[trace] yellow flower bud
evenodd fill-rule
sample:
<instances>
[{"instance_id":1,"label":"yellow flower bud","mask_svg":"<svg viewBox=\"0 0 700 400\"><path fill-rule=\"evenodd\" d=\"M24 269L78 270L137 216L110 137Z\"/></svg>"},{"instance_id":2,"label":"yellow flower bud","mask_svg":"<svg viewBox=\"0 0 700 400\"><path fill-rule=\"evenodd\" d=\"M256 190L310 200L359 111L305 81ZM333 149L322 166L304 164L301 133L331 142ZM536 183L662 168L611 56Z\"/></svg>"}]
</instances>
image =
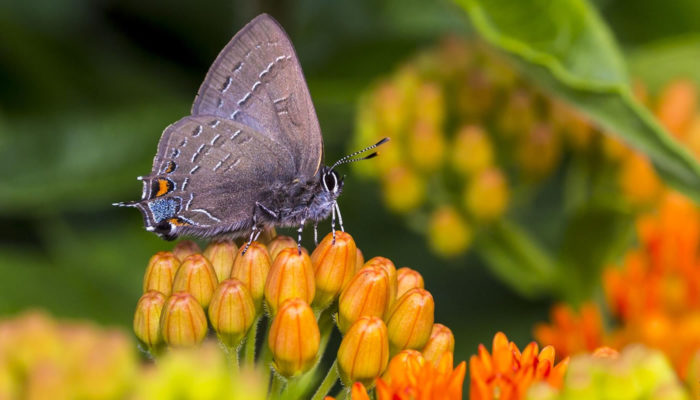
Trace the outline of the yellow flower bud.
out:
<instances>
[{"instance_id":1,"label":"yellow flower bud","mask_svg":"<svg viewBox=\"0 0 700 400\"><path fill-rule=\"evenodd\" d=\"M184 259L175 277L173 285L173 292L180 291L186 291L193 295L204 309L208 306L212 295L218 283L216 274L210 262L201 254L193 254Z\"/></svg>"},{"instance_id":2,"label":"yellow flower bud","mask_svg":"<svg viewBox=\"0 0 700 400\"><path fill-rule=\"evenodd\" d=\"M367 261L364 266L367 267L379 267L383 269L387 274L389 278L390 290L389 305L389 309L397 297L397 272L394 263L390 260L384 257L378 256Z\"/></svg>"},{"instance_id":3,"label":"yellow flower bud","mask_svg":"<svg viewBox=\"0 0 700 400\"><path fill-rule=\"evenodd\" d=\"M332 302L348 284L354 273L356 265L357 249L354 241L348 233L337 231L335 237L335 243L333 243L333 234L329 233L316 248L311 255L311 260L315 275L315 279L316 291L313 304L320 308L324 308Z\"/></svg>"},{"instance_id":4,"label":"yellow flower bud","mask_svg":"<svg viewBox=\"0 0 700 400\"><path fill-rule=\"evenodd\" d=\"M341 378L346 387L358 381L366 386L372 385L375 379L380 376L387 366L389 357L387 333L387 329L381 318L365 316L357 320L343 337L337 355L338 366Z\"/></svg>"},{"instance_id":5,"label":"yellow flower bud","mask_svg":"<svg viewBox=\"0 0 700 400\"><path fill-rule=\"evenodd\" d=\"M142 295L137 304L133 322L133 326L134 332L138 338L150 348L153 348L162 341L159 322L161 317L163 307L167 298L160 292L153 290Z\"/></svg>"},{"instance_id":6,"label":"yellow flower bud","mask_svg":"<svg viewBox=\"0 0 700 400\"><path fill-rule=\"evenodd\" d=\"M272 323L268 339L268 345L274 357L274 367L277 372L286 377L294 376L305 372L313 366L317 358L320 344L320 332L313 312L308 304L300 298L294 298L284 302L275 316Z\"/></svg>"},{"instance_id":7,"label":"yellow flower bud","mask_svg":"<svg viewBox=\"0 0 700 400\"><path fill-rule=\"evenodd\" d=\"M450 206L442 206L434 211L430 219L428 233L428 237L430 246L435 253L444 257L452 257L462 253L468 248L472 241L472 230L464 219L455 209Z\"/></svg>"},{"instance_id":8,"label":"yellow flower bud","mask_svg":"<svg viewBox=\"0 0 700 400\"><path fill-rule=\"evenodd\" d=\"M404 122L406 110L403 110L403 99L400 91L392 82L383 82L377 89L374 94L373 109L378 118L379 125L381 130L387 136L393 136L397 134Z\"/></svg>"},{"instance_id":9,"label":"yellow flower bud","mask_svg":"<svg viewBox=\"0 0 700 400\"><path fill-rule=\"evenodd\" d=\"M297 244L295 240L288 236L277 236L269 243L267 247L270 258L272 263L276 259L277 255L284 249L289 248L297 248Z\"/></svg>"},{"instance_id":10,"label":"yellow flower bud","mask_svg":"<svg viewBox=\"0 0 700 400\"><path fill-rule=\"evenodd\" d=\"M422 275L418 272L408 267L404 267L397 270L397 290L396 297L399 298L405 293L409 290L415 288L424 288L424 281Z\"/></svg>"},{"instance_id":11,"label":"yellow flower bud","mask_svg":"<svg viewBox=\"0 0 700 400\"><path fill-rule=\"evenodd\" d=\"M444 160L445 144L445 138L439 127L423 121L417 121L414 126L408 138L408 149L411 161L411 165L422 171L431 172L440 168Z\"/></svg>"},{"instance_id":12,"label":"yellow flower bud","mask_svg":"<svg viewBox=\"0 0 700 400\"><path fill-rule=\"evenodd\" d=\"M246 246L242 246L239 250L232 269L231 278L237 279L246 286L253 300L256 310L256 315L262 311L262 303L264 292L265 284L267 280L271 265L271 260L265 245L256 242L252 242L245 254L241 254Z\"/></svg>"},{"instance_id":13,"label":"yellow flower bud","mask_svg":"<svg viewBox=\"0 0 700 400\"><path fill-rule=\"evenodd\" d=\"M463 174L470 175L477 173L492 165L494 157L492 145L488 136L482 128L478 126L471 125L461 128L456 137L452 150L452 155L451 159L453 168L457 171Z\"/></svg>"},{"instance_id":14,"label":"yellow flower bud","mask_svg":"<svg viewBox=\"0 0 700 400\"><path fill-rule=\"evenodd\" d=\"M510 139L522 136L528 132L530 132L535 124L537 117L534 110L537 108L534 105L535 100L533 94L526 89L521 88L513 90L508 94L508 98L504 107L499 112L497 119L499 132L504 137Z\"/></svg>"},{"instance_id":15,"label":"yellow flower bud","mask_svg":"<svg viewBox=\"0 0 700 400\"><path fill-rule=\"evenodd\" d=\"M398 166L391 169L385 176L383 182L383 194L384 200L389 208L394 211L400 213L406 213L420 206L424 202L426 189L424 180L413 171L405 166Z\"/></svg>"},{"instance_id":16,"label":"yellow flower bud","mask_svg":"<svg viewBox=\"0 0 700 400\"><path fill-rule=\"evenodd\" d=\"M496 168L491 168L481 172L472 179L466 189L464 199L466 208L476 219L484 221L490 221L499 218L505 212L508 202L509 194L507 182L502 172Z\"/></svg>"},{"instance_id":17,"label":"yellow flower bud","mask_svg":"<svg viewBox=\"0 0 700 400\"><path fill-rule=\"evenodd\" d=\"M315 294L315 285L313 268L309 256L304 252L299 254L297 248L289 248L281 251L275 260L270 270L264 291L265 297L267 303L271 314L275 315L279 307L288 299L299 298L309 304L313 301Z\"/></svg>"},{"instance_id":18,"label":"yellow flower bud","mask_svg":"<svg viewBox=\"0 0 700 400\"><path fill-rule=\"evenodd\" d=\"M378 266L372 266L368 267L363 267L351 280L347 287L341 294L339 299L338 320L338 326L341 332L346 332L354 322L363 316L372 316L381 318L387 313L390 303L391 285L389 277L386 271Z\"/></svg>"},{"instance_id":19,"label":"yellow flower bud","mask_svg":"<svg viewBox=\"0 0 700 400\"><path fill-rule=\"evenodd\" d=\"M193 254L201 253L201 249L195 242L188 240L181 241L173 248L172 253L182 262L187 257Z\"/></svg>"},{"instance_id":20,"label":"yellow flower bud","mask_svg":"<svg viewBox=\"0 0 700 400\"><path fill-rule=\"evenodd\" d=\"M517 147L517 159L522 170L525 176L536 181L548 175L559 161L561 154L561 140L550 124L539 124L530 129L522 139Z\"/></svg>"},{"instance_id":21,"label":"yellow flower bud","mask_svg":"<svg viewBox=\"0 0 700 400\"><path fill-rule=\"evenodd\" d=\"M427 123L429 126L437 128L442 126L445 116L446 110L441 86L435 83L429 82L425 82L418 88L414 98L415 104L415 116L416 120Z\"/></svg>"},{"instance_id":22,"label":"yellow flower bud","mask_svg":"<svg viewBox=\"0 0 700 400\"><path fill-rule=\"evenodd\" d=\"M230 347L234 348L238 346L248 330L252 325L255 320L256 314L253 300L246 286L237 279L228 279L221 282L213 294L208 310L209 321L216 332L221 342Z\"/></svg>"},{"instance_id":23,"label":"yellow flower bud","mask_svg":"<svg viewBox=\"0 0 700 400\"><path fill-rule=\"evenodd\" d=\"M160 324L161 333L164 340L168 345L175 347L193 346L199 343L205 338L207 331L207 320L203 308L194 296L187 292L182 291L173 293L167 300L165 304L161 315Z\"/></svg>"},{"instance_id":24,"label":"yellow flower bud","mask_svg":"<svg viewBox=\"0 0 700 400\"><path fill-rule=\"evenodd\" d=\"M219 282L228 279L231 275L232 267L238 251L236 244L231 240L218 240L210 243L202 254L209 260L213 267Z\"/></svg>"},{"instance_id":25,"label":"yellow flower bud","mask_svg":"<svg viewBox=\"0 0 700 400\"><path fill-rule=\"evenodd\" d=\"M662 185L660 180L648 159L638 153L632 153L625 158L621 166L618 180L624 196L633 206L641 207L650 205L658 198L662 190Z\"/></svg>"},{"instance_id":26,"label":"yellow flower bud","mask_svg":"<svg viewBox=\"0 0 700 400\"><path fill-rule=\"evenodd\" d=\"M172 293L172 286L175 275L180 265L178 258L172 252L158 252L151 257L144 276L143 287L143 293L154 290L168 296Z\"/></svg>"},{"instance_id":27,"label":"yellow flower bud","mask_svg":"<svg viewBox=\"0 0 700 400\"><path fill-rule=\"evenodd\" d=\"M432 328L429 340L423 348L422 353L426 360L430 361L437 367L439 364L441 359L446 352L452 353L454 352L455 340L451 330L447 327L439 323L435 323Z\"/></svg>"},{"instance_id":28,"label":"yellow flower bud","mask_svg":"<svg viewBox=\"0 0 700 400\"><path fill-rule=\"evenodd\" d=\"M389 338L391 353L394 354L405 349L422 349L425 345L430 337L431 332L434 320L434 301L432 296L428 291L418 288L410 290L399 299L393 307L387 319L387 327Z\"/></svg>"}]
</instances>

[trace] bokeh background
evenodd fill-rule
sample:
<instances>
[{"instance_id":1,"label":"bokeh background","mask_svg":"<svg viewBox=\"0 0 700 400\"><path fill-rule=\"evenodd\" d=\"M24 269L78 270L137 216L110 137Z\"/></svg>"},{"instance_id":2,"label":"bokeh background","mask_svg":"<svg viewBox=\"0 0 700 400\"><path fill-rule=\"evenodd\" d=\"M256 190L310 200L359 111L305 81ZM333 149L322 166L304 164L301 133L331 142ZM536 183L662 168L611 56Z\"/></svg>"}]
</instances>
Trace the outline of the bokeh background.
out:
<instances>
[{"instance_id":1,"label":"bokeh background","mask_svg":"<svg viewBox=\"0 0 700 400\"><path fill-rule=\"evenodd\" d=\"M188 113L192 100L211 62L236 31L261 11L272 14L285 27L296 47L315 104L325 140L327 162L332 162L353 148L357 106L362 94L417 52L437 45L445 36L476 37L464 10L450 1L389 0L333 1L178 1L36 0L29 2L12 0L0 2L0 316L9 316L29 308L43 308L58 316L89 319L105 324L130 328L146 262L153 253L173 246L144 231L138 211L111 207L112 202L138 198L141 186L134 177L148 172L162 128ZM408 228L404 217L386 210L377 183L355 175L350 168L340 203L346 226L367 258L380 254L422 273L436 303L436 320L452 328L456 338L455 360L467 359L480 343L489 343L495 331L504 331L520 346L532 339L532 325L548 318L548 310L555 297L550 291L526 297L495 276L476 253L469 251L447 259L431 252L424 236ZM644 70L653 85L694 69L700 71L700 62L693 50L679 52L667 70L647 66L656 51L678 42L700 44L700 3L690 0L670 2L601 0L592 2L612 30L632 70ZM557 211L563 173L553 175L532 205L528 219L547 245L558 246ZM305 242L311 247L309 230ZM329 231L330 222L320 228Z\"/></svg>"}]
</instances>

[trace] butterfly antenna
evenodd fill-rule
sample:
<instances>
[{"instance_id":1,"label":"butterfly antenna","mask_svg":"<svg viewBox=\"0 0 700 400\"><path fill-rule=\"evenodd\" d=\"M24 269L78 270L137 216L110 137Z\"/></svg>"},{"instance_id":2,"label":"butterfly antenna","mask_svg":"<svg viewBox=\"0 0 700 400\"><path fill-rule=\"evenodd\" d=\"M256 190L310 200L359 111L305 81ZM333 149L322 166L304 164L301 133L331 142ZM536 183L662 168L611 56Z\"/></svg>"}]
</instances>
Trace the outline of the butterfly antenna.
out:
<instances>
[{"instance_id":1,"label":"butterfly antenna","mask_svg":"<svg viewBox=\"0 0 700 400\"><path fill-rule=\"evenodd\" d=\"M358 158L352 158L360 154L373 149L389 141L389 137L385 137L378 142L361 150L352 153L343 157L334 163L330 168L331 171L336 167L343 164L364 160L369 159L376 157L379 153L374 152L366 156Z\"/></svg>"}]
</instances>

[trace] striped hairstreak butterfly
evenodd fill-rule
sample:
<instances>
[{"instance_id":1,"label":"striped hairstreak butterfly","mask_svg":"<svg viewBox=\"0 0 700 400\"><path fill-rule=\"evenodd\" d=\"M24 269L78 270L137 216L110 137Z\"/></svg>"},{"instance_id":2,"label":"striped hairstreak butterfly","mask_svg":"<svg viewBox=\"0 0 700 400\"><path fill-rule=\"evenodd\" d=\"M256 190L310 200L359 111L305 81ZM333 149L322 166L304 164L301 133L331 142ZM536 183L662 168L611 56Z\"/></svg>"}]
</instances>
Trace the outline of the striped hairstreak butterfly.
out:
<instances>
[{"instance_id":1,"label":"striped hairstreak butterfly","mask_svg":"<svg viewBox=\"0 0 700 400\"><path fill-rule=\"evenodd\" d=\"M299 62L289 38L279 24L267 14L261 14L241 29L223 49L210 68L193 103L191 114L167 127L161 135L150 175L139 177L143 184L141 201L114 204L118 206L135 207L142 213L146 229L170 241L183 235L202 237L222 236L237 237L249 235L248 243L256 239L262 230L269 227L298 227L299 242L304 224L313 222L315 234L318 222L331 216L334 233L336 214L343 230L337 199L343 188L343 180L334 169L339 165L373 157L376 153L361 157L357 156L384 143L387 139L342 158L330 167L322 166L324 148L319 124Z\"/></svg>"}]
</instances>

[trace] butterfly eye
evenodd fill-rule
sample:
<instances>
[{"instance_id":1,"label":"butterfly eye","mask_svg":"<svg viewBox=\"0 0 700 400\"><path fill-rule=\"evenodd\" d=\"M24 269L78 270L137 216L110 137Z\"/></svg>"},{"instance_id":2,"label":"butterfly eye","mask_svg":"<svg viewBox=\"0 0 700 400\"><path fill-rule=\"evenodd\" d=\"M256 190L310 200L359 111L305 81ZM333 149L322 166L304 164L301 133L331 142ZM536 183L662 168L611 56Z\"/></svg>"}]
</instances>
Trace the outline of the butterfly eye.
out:
<instances>
[{"instance_id":1,"label":"butterfly eye","mask_svg":"<svg viewBox=\"0 0 700 400\"><path fill-rule=\"evenodd\" d=\"M326 191L330 192L334 192L337 190L338 180L337 176L335 172L336 171L331 171L328 173L324 174L323 179L323 183L326 190Z\"/></svg>"}]
</instances>

